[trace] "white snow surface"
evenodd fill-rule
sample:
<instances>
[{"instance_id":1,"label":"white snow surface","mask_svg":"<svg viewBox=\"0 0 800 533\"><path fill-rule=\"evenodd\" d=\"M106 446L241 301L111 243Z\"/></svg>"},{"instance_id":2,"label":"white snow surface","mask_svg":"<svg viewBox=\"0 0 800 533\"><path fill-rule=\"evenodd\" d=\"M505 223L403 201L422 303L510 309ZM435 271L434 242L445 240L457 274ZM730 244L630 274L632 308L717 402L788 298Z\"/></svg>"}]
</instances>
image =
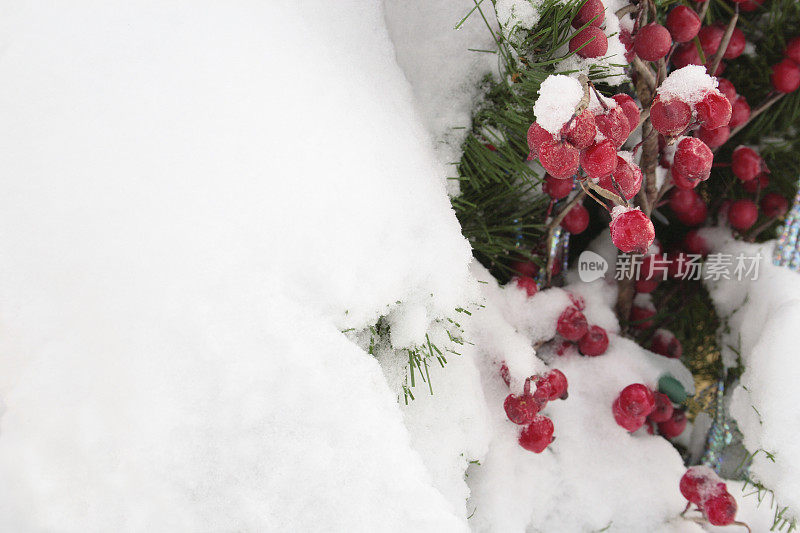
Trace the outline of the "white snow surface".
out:
<instances>
[{"instance_id":1,"label":"white snow surface","mask_svg":"<svg viewBox=\"0 0 800 533\"><path fill-rule=\"evenodd\" d=\"M584 94L583 87L577 79L563 75L550 75L542 83L533 110L538 124L553 135L559 135L561 129L570 119L573 115Z\"/></svg>"},{"instance_id":2,"label":"white snow surface","mask_svg":"<svg viewBox=\"0 0 800 533\"><path fill-rule=\"evenodd\" d=\"M700 65L687 65L685 67L672 71L662 83L659 87L657 93L665 102L674 99L678 99L692 106L701 101L708 91L715 90L718 84L717 78L708 75L704 66Z\"/></svg>"}]
</instances>

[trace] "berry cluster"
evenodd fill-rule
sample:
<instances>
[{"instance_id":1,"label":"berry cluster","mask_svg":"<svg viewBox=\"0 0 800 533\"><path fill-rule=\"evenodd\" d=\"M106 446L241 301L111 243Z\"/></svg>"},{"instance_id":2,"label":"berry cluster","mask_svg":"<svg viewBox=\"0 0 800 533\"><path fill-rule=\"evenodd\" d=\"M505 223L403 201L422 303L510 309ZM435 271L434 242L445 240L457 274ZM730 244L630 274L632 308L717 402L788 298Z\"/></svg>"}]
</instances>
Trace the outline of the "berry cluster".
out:
<instances>
[{"instance_id":1,"label":"berry cluster","mask_svg":"<svg viewBox=\"0 0 800 533\"><path fill-rule=\"evenodd\" d=\"M519 444L525 449L539 454L553 441L554 425L551 419L539 414L548 402L560 399L566 399L567 395L568 383L565 375L556 368L543 374L527 378L521 395L509 394L504 401L504 409L509 420L515 424L525 426L522 430L519 437ZM508 386L510 382L508 378L508 369L504 364L501 368L501 375ZM535 391L531 394L531 385L536 385Z\"/></svg>"},{"instance_id":2,"label":"berry cluster","mask_svg":"<svg viewBox=\"0 0 800 533\"><path fill-rule=\"evenodd\" d=\"M577 343L579 351L583 356L598 356L605 353L609 344L609 339L605 329L596 325L589 326L587 319L583 313L584 305L581 299L573 298L573 304L563 311L558 319L556 330L558 334L570 343ZM562 345L562 354L565 345Z\"/></svg>"},{"instance_id":3,"label":"berry cluster","mask_svg":"<svg viewBox=\"0 0 800 533\"><path fill-rule=\"evenodd\" d=\"M683 496L688 500L687 508L694 503L700 510L711 525L720 526L735 524L743 525L749 529L745 524L736 521L736 515L738 508L735 498L728 492L726 484L722 480L713 470L705 466L694 466L689 468L680 480L679 488Z\"/></svg>"},{"instance_id":4,"label":"berry cluster","mask_svg":"<svg viewBox=\"0 0 800 533\"><path fill-rule=\"evenodd\" d=\"M667 438L675 438L683 432L687 423L685 412L681 409L676 409L667 395L660 392L656 392L640 382L625 387L612 404L612 413L617 424L630 432L635 432L647 423L647 431L652 434L655 432L654 425L658 430L659 434Z\"/></svg>"},{"instance_id":5,"label":"berry cluster","mask_svg":"<svg viewBox=\"0 0 800 533\"><path fill-rule=\"evenodd\" d=\"M580 30L569 41L569 50L584 58L595 58L604 56L608 49L608 40L601 27L605 17L605 8L601 0L587 0L571 22L572 27Z\"/></svg>"}]
</instances>

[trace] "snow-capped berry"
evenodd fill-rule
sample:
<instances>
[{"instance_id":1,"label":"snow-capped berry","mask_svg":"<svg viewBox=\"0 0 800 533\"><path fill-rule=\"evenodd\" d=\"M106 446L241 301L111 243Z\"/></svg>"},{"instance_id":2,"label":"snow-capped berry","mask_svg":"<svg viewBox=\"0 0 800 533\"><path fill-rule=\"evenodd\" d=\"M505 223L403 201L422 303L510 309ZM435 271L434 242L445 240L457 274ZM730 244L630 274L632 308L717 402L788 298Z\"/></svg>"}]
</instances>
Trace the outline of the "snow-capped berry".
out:
<instances>
[{"instance_id":1,"label":"snow-capped berry","mask_svg":"<svg viewBox=\"0 0 800 533\"><path fill-rule=\"evenodd\" d=\"M729 127L736 127L746 122L749 118L751 113L751 109L745 98L741 96L737 96L732 102L732 112L729 124Z\"/></svg>"},{"instance_id":2,"label":"snow-capped berry","mask_svg":"<svg viewBox=\"0 0 800 533\"><path fill-rule=\"evenodd\" d=\"M581 337L587 333L588 329L588 323L583 313L575 307L570 306L558 317L556 332L566 339L575 342L579 341Z\"/></svg>"},{"instance_id":3,"label":"snow-capped berry","mask_svg":"<svg viewBox=\"0 0 800 533\"><path fill-rule=\"evenodd\" d=\"M707 59L711 59L716 53L720 45L725 32L725 26L718 24L702 27L699 31L697 36L699 40L704 53Z\"/></svg>"},{"instance_id":4,"label":"snow-capped berry","mask_svg":"<svg viewBox=\"0 0 800 533\"><path fill-rule=\"evenodd\" d=\"M572 293L568 293L569 300L574 307L580 311L585 310L586 306L585 300L582 296L576 295Z\"/></svg>"},{"instance_id":5,"label":"snow-capped berry","mask_svg":"<svg viewBox=\"0 0 800 533\"><path fill-rule=\"evenodd\" d=\"M686 234L683 240L683 245L689 253L704 256L710 252L706 240L702 237L697 229L693 229Z\"/></svg>"},{"instance_id":6,"label":"snow-capped berry","mask_svg":"<svg viewBox=\"0 0 800 533\"><path fill-rule=\"evenodd\" d=\"M714 129L709 129L701 126L696 135L711 148L717 148L725 144L730 136L730 128L726 126Z\"/></svg>"},{"instance_id":7,"label":"snow-capped berry","mask_svg":"<svg viewBox=\"0 0 800 533\"><path fill-rule=\"evenodd\" d=\"M640 111L634 99L628 95L620 92L612 97L615 102L622 108L623 112L627 118L629 123L629 131L633 131L638 125L640 118Z\"/></svg>"},{"instance_id":8,"label":"snow-capped berry","mask_svg":"<svg viewBox=\"0 0 800 533\"><path fill-rule=\"evenodd\" d=\"M654 323L652 319L656 314L655 310L645 307L634 305L631 310L629 318L632 328L644 330L653 327Z\"/></svg>"},{"instance_id":9,"label":"snow-capped berry","mask_svg":"<svg viewBox=\"0 0 800 533\"><path fill-rule=\"evenodd\" d=\"M727 48L723 56L726 59L734 59L740 56L744 51L746 44L745 36L741 29L735 27L732 34Z\"/></svg>"},{"instance_id":10,"label":"snow-capped berry","mask_svg":"<svg viewBox=\"0 0 800 533\"><path fill-rule=\"evenodd\" d=\"M731 226L736 229L742 231L749 229L754 224L758 217L758 207L752 200L746 199L733 201L728 209L728 220Z\"/></svg>"},{"instance_id":11,"label":"snow-capped berry","mask_svg":"<svg viewBox=\"0 0 800 533\"><path fill-rule=\"evenodd\" d=\"M787 46L784 52L784 56L789 59L796 63L800 64L800 36L791 39L787 44Z\"/></svg>"},{"instance_id":12,"label":"snow-capped berry","mask_svg":"<svg viewBox=\"0 0 800 533\"><path fill-rule=\"evenodd\" d=\"M579 28L587 24L599 27L604 20L605 12L605 8L601 0L587 0L573 19L571 24L573 28Z\"/></svg>"},{"instance_id":13,"label":"snow-capped berry","mask_svg":"<svg viewBox=\"0 0 800 533\"><path fill-rule=\"evenodd\" d=\"M673 333L665 329L659 328L655 333L651 342L650 349L653 352L665 357L679 359L682 355L682 346L680 342Z\"/></svg>"},{"instance_id":14,"label":"snow-capped berry","mask_svg":"<svg viewBox=\"0 0 800 533\"><path fill-rule=\"evenodd\" d=\"M595 116L595 121L598 129L607 139L611 140L616 148L621 147L625 142L631 130L629 121L621 106L609 108L602 113Z\"/></svg>"},{"instance_id":15,"label":"snow-capped berry","mask_svg":"<svg viewBox=\"0 0 800 533\"><path fill-rule=\"evenodd\" d=\"M605 329L595 325L591 327L588 331L580 340L578 345L580 353L586 356L598 356L604 354L608 348L609 340Z\"/></svg>"},{"instance_id":16,"label":"snow-capped berry","mask_svg":"<svg viewBox=\"0 0 800 533\"><path fill-rule=\"evenodd\" d=\"M672 175L675 185L681 188L687 189L694 188L701 181L708 179L713 162L713 154L710 148L698 138L686 137L679 142L675 152L672 168Z\"/></svg>"},{"instance_id":17,"label":"snow-capped berry","mask_svg":"<svg viewBox=\"0 0 800 533\"><path fill-rule=\"evenodd\" d=\"M681 43L691 41L697 34L701 26L701 22L699 17L695 11L688 7L681 5L671 10L666 19L666 26L671 36L673 41Z\"/></svg>"},{"instance_id":18,"label":"snow-capped berry","mask_svg":"<svg viewBox=\"0 0 800 533\"><path fill-rule=\"evenodd\" d=\"M528 297L534 296L538 291L538 285L535 279L531 277L525 276L518 276L514 278L514 280L517 286L521 289L525 290Z\"/></svg>"},{"instance_id":19,"label":"snow-capped berry","mask_svg":"<svg viewBox=\"0 0 800 533\"><path fill-rule=\"evenodd\" d=\"M738 509L736 499L726 491L721 494L713 496L706 500L703 506L703 510L710 524L717 526L724 526L729 525L735 522L736 513Z\"/></svg>"},{"instance_id":20,"label":"snow-capped berry","mask_svg":"<svg viewBox=\"0 0 800 533\"><path fill-rule=\"evenodd\" d=\"M594 58L604 56L608 49L608 41L606 36L602 30L596 26L590 26L576 33L569 41L569 52L575 52L580 56L586 58Z\"/></svg>"},{"instance_id":21,"label":"snow-capped berry","mask_svg":"<svg viewBox=\"0 0 800 533\"><path fill-rule=\"evenodd\" d=\"M523 394L518 396L513 394L509 394L504 401L504 409L509 420L514 423L520 425L525 425L530 423L534 418L541 408L541 404L531 394Z\"/></svg>"},{"instance_id":22,"label":"snow-capped berry","mask_svg":"<svg viewBox=\"0 0 800 533\"><path fill-rule=\"evenodd\" d=\"M742 183L742 189L751 194L755 194L759 188L762 190L766 188L769 184L769 174L765 172L762 172L753 179Z\"/></svg>"},{"instance_id":23,"label":"snow-capped berry","mask_svg":"<svg viewBox=\"0 0 800 533\"><path fill-rule=\"evenodd\" d=\"M650 23L639 29L634 40L634 51L640 58L646 61L656 61L666 56L672 44L672 39L669 31L662 25L655 23Z\"/></svg>"},{"instance_id":24,"label":"snow-capped berry","mask_svg":"<svg viewBox=\"0 0 800 533\"><path fill-rule=\"evenodd\" d=\"M671 417L666 421L658 423L658 429L660 434L666 438L671 439L680 436L683 432L687 424L687 419L685 413L682 409L675 409Z\"/></svg>"},{"instance_id":25,"label":"snow-capped berry","mask_svg":"<svg viewBox=\"0 0 800 533\"><path fill-rule=\"evenodd\" d=\"M565 215L560 225L566 230L573 234L580 234L588 227L589 221L589 213L583 205L577 204L571 208L569 212Z\"/></svg>"},{"instance_id":26,"label":"snow-capped berry","mask_svg":"<svg viewBox=\"0 0 800 533\"><path fill-rule=\"evenodd\" d=\"M527 134L527 141L528 147L533 157L538 157L538 152L539 146L548 141L552 141L556 140L554 135L553 135L540 126L537 122L533 122L529 128Z\"/></svg>"},{"instance_id":27,"label":"snow-capped berry","mask_svg":"<svg viewBox=\"0 0 800 533\"><path fill-rule=\"evenodd\" d=\"M658 95L652 103L650 117L653 127L661 134L668 137L673 137L678 135L684 131L690 124L692 117L692 112L691 108L687 103L675 98L664 102Z\"/></svg>"},{"instance_id":28,"label":"snow-capped berry","mask_svg":"<svg viewBox=\"0 0 800 533\"><path fill-rule=\"evenodd\" d=\"M763 161L759 154L754 150L745 146L739 146L733 151L732 158L731 169L736 177L743 181L748 181L753 179L763 171Z\"/></svg>"},{"instance_id":29,"label":"snow-capped berry","mask_svg":"<svg viewBox=\"0 0 800 533\"><path fill-rule=\"evenodd\" d=\"M770 79L773 86L777 91L784 93L790 93L796 90L800 87L800 67L794 62L788 59L785 59L772 67L772 71Z\"/></svg>"},{"instance_id":30,"label":"snow-capped berry","mask_svg":"<svg viewBox=\"0 0 800 533\"><path fill-rule=\"evenodd\" d=\"M618 249L626 253L645 253L653 242L655 237L654 226L648 217L640 210L618 206L613 209L610 230L612 241Z\"/></svg>"},{"instance_id":31,"label":"snow-capped berry","mask_svg":"<svg viewBox=\"0 0 800 533\"><path fill-rule=\"evenodd\" d=\"M653 391L645 385L640 383L635 383L625 387L619 394L619 404L621 409L630 416L646 416L650 414L655 407L655 397Z\"/></svg>"},{"instance_id":32,"label":"snow-capped berry","mask_svg":"<svg viewBox=\"0 0 800 533\"><path fill-rule=\"evenodd\" d=\"M617 155L617 165L612 175L601 178L599 182L600 186L618 195L619 193L614 185L615 180L625 198L626 199L631 199L640 191L643 177L641 169L635 164Z\"/></svg>"},{"instance_id":33,"label":"snow-capped berry","mask_svg":"<svg viewBox=\"0 0 800 533\"><path fill-rule=\"evenodd\" d=\"M559 369L553 369L536 379L536 390L533 397L542 402L554 401L558 399L566 399L568 395L568 382L566 377Z\"/></svg>"},{"instance_id":34,"label":"snow-capped berry","mask_svg":"<svg viewBox=\"0 0 800 533\"><path fill-rule=\"evenodd\" d=\"M565 142L555 141L547 141L538 146L538 152L540 163L549 174L556 178L567 178L573 176L578 171L581 152L571 144Z\"/></svg>"},{"instance_id":35,"label":"snow-capped berry","mask_svg":"<svg viewBox=\"0 0 800 533\"><path fill-rule=\"evenodd\" d=\"M689 467L680 480L679 487L681 493L688 501L697 505L702 505L709 497L719 493L717 489L721 481L717 474L711 468L701 465Z\"/></svg>"},{"instance_id":36,"label":"snow-capped berry","mask_svg":"<svg viewBox=\"0 0 800 533\"><path fill-rule=\"evenodd\" d=\"M788 211L789 205L788 200L779 194L771 192L764 195L760 203L761 210L765 217L771 218L783 216Z\"/></svg>"},{"instance_id":37,"label":"snow-capped berry","mask_svg":"<svg viewBox=\"0 0 800 533\"><path fill-rule=\"evenodd\" d=\"M541 453L553 441L554 425L550 419L541 415L537 415L522 431L519 437L518 441L521 447L529 451L536 453Z\"/></svg>"},{"instance_id":38,"label":"snow-capped berry","mask_svg":"<svg viewBox=\"0 0 800 533\"><path fill-rule=\"evenodd\" d=\"M550 175L546 175L541 189L554 200L559 200L565 198L571 191L574 185L574 181L571 177L564 179L556 178Z\"/></svg>"},{"instance_id":39,"label":"snow-capped berry","mask_svg":"<svg viewBox=\"0 0 800 533\"><path fill-rule=\"evenodd\" d=\"M657 423L666 421L671 418L674 408L668 396L659 392L654 392L655 406L652 412L647 416L650 420Z\"/></svg>"},{"instance_id":40,"label":"snow-capped berry","mask_svg":"<svg viewBox=\"0 0 800 533\"><path fill-rule=\"evenodd\" d=\"M718 91L709 91L695 106L698 120L707 128L714 129L728 125L731 117L732 109L731 102L723 94Z\"/></svg>"},{"instance_id":41,"label":"snow-capped berry","mask_svg":"<svg viewBox=\"0 0 800 533\"><path fill-rule=\"evenodd\" d=\"M618 425L630 432L636 431L643 426L646 420L646 416L632 416L623 409L620 404L620 399L618 396L612 404L612 411L614 418Z\"/></svg>"},{"instance_id":42,"label":"snow-capped berry","mask_svg":"<svg viewBox=\"0 0 800 533\"><path fill-rule=\"evenodd\" d=\"M585 110L580 114L575 116L566 124L562 127L561 134L565 140L580 150L586 149L593 144L597 131L597 127L594 114L590 110Z\"/></svg>"},{"instance_id":43,"label":"snow-capped berry","mask_svg":"<svg viewBox=\"0 0 800 533\"><path fill-rule=\"evenodd\" d=\"M607 139L591 146L580 153L580 165L590 178L600 178L610 175L616 169L617 161L617 151L613 142Z\"/></svg>"},{"instance_id":44,"label":"snow-capped berry","mask_svg":"<svg viewBox=\"0 0 800 533\"><path fill-rule=\"evenodd\" d=\"M732 83L728 79L724 78L718 78L718 85L717 89L723 94L733 103L737 95L736 89Z\"/></svg>"},{"instance_id":45,"label":"snow-capped berry","mask_svg":"<svg viewBox=\"0 0 800 533\"><path fill-rule=\"evenodd\" d=\"M675 51L671 57L671 61L675 68L682 68L689 65L701 65L703 64L698 51L693 42L687 42L677 47Z\"/></svg>"}]
</instances>

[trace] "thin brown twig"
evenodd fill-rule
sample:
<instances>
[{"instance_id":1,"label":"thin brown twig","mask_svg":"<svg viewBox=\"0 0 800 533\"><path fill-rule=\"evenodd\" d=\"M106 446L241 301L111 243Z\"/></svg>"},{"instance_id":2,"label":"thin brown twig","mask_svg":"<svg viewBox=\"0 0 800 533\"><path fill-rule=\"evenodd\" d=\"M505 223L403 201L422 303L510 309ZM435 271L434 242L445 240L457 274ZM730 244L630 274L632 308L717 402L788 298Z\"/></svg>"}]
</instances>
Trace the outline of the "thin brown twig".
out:
<instances>
[{"instance_id":1,"label":"thin brown twig","mask_svg":"<svg viewBox=\"0 0 800 533\"><path fill-rule=\"evenodd\" d=\"M629 5L623 7L616 11L615 14L618 18L622 18L624 16L637 10L638 9L638 5L633 4L629 4Z\"/></svg>"},{"instance_id":2,"label":"thin brown twig","mask_svg":"<svg viewBox=\"0 0 800 533\"><path fill-rule=\"evenodd\" d=\"M707 69L708 73L713 76L717 70L728 47L739 17L738 4L736 4L736 10L728 25L720 43L719 47L710 66Z\"/></svg>"},{"instance_id":3,"label":"thin brown twig","mask_svg":"<svg viewBox=\"0 0 800 533\"><path fill-rule=\"evenodd\" d=\"M620 196L598 185L587 179L580 182L583 187L584 183L587 186L593 191L605 198L612 201L617 205L627 205L627 202Z\"/></svg>"},{"instance_id":4,"label":"thin brown twig","mask_svg":"<svg viewBox=\"0 0 800 533\"><path fill-rule=\"evenodd\" d=\"M648 86L654 92L657 86L656 83L657 81L656 76L650 68L638 57L634 57L632 61L632 65L639 75L644 79Z\"/></svg>"}]
</instances>

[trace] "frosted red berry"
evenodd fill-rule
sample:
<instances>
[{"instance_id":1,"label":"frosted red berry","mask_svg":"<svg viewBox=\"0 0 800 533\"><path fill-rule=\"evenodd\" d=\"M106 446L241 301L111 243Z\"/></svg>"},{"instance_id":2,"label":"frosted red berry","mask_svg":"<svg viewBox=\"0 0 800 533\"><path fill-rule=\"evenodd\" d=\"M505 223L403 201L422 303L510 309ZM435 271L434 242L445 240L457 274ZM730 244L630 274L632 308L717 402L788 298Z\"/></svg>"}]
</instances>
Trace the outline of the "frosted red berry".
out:
<instances>
[{"instance_id":1,"label":"frosted red berry","mask_svg":"<svg viewBox=\"0 0 800 533\"><path fill-rule=\"evenodd\" d=\"M637 416L631 415L624 410L621 406L620 398L618 396L612 404L612 411L614 418L618 425L630 432L636 431L643 426L646 420L646 416L640 415Z\"/></svg>"},{"instance_id":2,"label":"frosted red berry","mask_svg":"<svg viewBox=\"0 0 800 533\"><path fill-rule=\"evenodd\" d=\"M650 308L635 305L631 308L629 319L632 327L636 329L648 329L654 326L652 318L656 315L656 311Z\"/></svg>"},{"instance_id":3,"label":"frosted red berry","mask_svg":"<svg viewBox=\"0 0 800 533\"><path fill-rule=\"evenodd\" d=\"M604 20L605 8L601 0L587 0L573 19L571 24L573 28L579 28L587 24L599 27Z\"/></svg>"},{"instance_id":4,"label":"frosted red berry","mask_svg":"<svg viewBox=\"0 0 800 533\"><path fill-rule=\"evenodd\" d=\"M692 40L697 34L701 26L701 22L699 17L695 11L688 7L680 5L671 10L666 19L666 26L671 36L673 41L682 43Z\"/></svg>"},{"instance_id":5,"label":"frosted red berry","mask_svg":"<svg viewBox=\"0 0 800 533\"><path fill-rule=\"evenodd\" d=\"M559 369L553 369L536 379L536 389L534 393L534 397L541 402L554 401L558 399L566 399L568 395L568 382L566 376Z\"/></svg>"},{"instance_id":6,"label":"frosted red berry","mask_svg":"<svg viewBox=\"0 0 800 533\"><path fill-rule=\"evenodd\" d=\"M656 61L666 56L672 44L672 38L669 31L662 25L655 23L650 23L639 29L634 39L634 51L640 58L646 61Z\"/></svg>"},{"instance_id":7,"label":"frosted red berry","mask_svg":"<svg viewBox=\"0 0 800 533\"><path fill-rule=\"evenodd\" d=\"M555 141L546 141L538 147L539 160L541 164L548 173L556 178L567 178L577 173L581 154L579 150L570 144L565 142Z\"/></svg>"},{"instance_id":8,"label":"frosted red berry","mask_svg":"<svg viewBox=\"0 0 800 533\"><path fill-rule=\"evenodd\" d=\"M671 401L667 395L659 392L654 392L655 405L653 411L647 416L650 420L657 423L666 421L671 418L674 408Z\"/></svg>"},{"instance_id":9,"label":"frosted red berry","mask_svg":"<svg viewBox=\"0 0 800 533\"><path fill-rule=\"evenodd\" d=\"M703 510L710 524L717 526L726 526L734 523L737 511L738 510L736 500L732 495L725 491L706 500L703 506Z\"/></svg>"},{"instance_id":10,"label":"frosted red berry","mask_svg":"<svg viewBox=\"0 0 800 533\"><path fill-rule=\"evenodd\" d=\"M725 144L730 136L730 128L726 126L714 129L709 129L701 126L696 135L711 148L717 148Z\"/></svg>"},{"instance_id":11,"label":"frosted red berry","mask_svg":"<svg viewBox=\"0 0 800 533\"><path fill-rule=\"evenodd\" d=\"M699 31L697 36L700 42L702 48L707 59L711 59L716 53L720 45L725 32L725 27L719 24L714 24L714 25L702 27Z\"/></svg>"},{"instance_id":12,"label":"frosted red berry","mask_svg":"<svg viewBox=\"0 0 800 533\"><path fill-rule=\"evenodd\" d=\"M583 112L575 116L566 124L562 127L561 134L565 140L580 150L587 148L593 144L597 131L597 127L594 114L588 110L584 110Z\"/></svg>"},{"instance_id":13,"label":"frosted red berry","mask_svg":"<svg viewBox=\"0 0 800 533\"><path fill-rule=\"evenodd\" d=\"M666 357L678 359L682 356L682 345L672 332L664 329L658 329L655 334L651 342L650 349L653 352Z\"/></svg>"},{"instance_id":14,"label":"frosted red berry","mask_svg":"<svg viewBox=\"0 0 800 533\"><path fill-rule=\"evenodd\" d=\"M636 383L627 386L619 393L619 404L622 410L631 416L647 416L652 412L655 406L655 397L653 391L645 385L640 383Z\"/></svg>"},{"instance_id":15,"label":"frosted red berry","mask_svg":"<svg viewBox=\"0 0 800 533\"><path fill-rule=\"evenodd\" d=\"M576 33L569 41L569 52L575 52L580 56L586 58L592 58L601 57L606 54L608 47L608 41L606 36L602 30L596 26L588 26L588 27Z\"/></svg>"},{"instance_id":16,"label":"frosted red berry","mask_svg":"<svg viewBox=\"0 0 800 533\"><path fill-rule=\"evenodd\" d=\"M672 415L668 420L658 423L658 429L660 434L666 438L671 439L680 436L683 432L687 424L687 419L685 413L682 409L675 409Z\"/></svg>"},{"instance_id":17,"label":"frosted red berry","mask_svg":"<svg viewBox=\"0 0 800 533\"><path fill-rule=\"evenodd\" d=\"M588 323L583 313L575 307L569 306L559 317L557 323L557 333L566 339L575 342L585 335L588 330Z\"/></svg>"},{"instance_id":18,"label":"frosted red berry","mask_svg":"<svg viewBox=\"0 0 800 533\"><path fill-rule=\"evenodd\" d=\"M751 109L745 98L741 96L737 96L732 102L732 112L729 124L729 127L736 127L748 121L751 113Z\"/></svg>"},{"instance_id":19,"label":"frosted red berry","mask_svg":"<svg viewBox=\"0 0 800 533\"><path fill-rule=\"evenodd\" d=\"M724 491L724 484L713 470L706 466L699 465L688 468L680 480L679 485L679 489L681 493L688 501L697 505L701 505L710 497L720 494Z\"/></svg>"},{"instance_id":20,"label":"frosted red berry","mask_svg":"<svg viewBox=\"0 0 800 533\"><path fill-rule=\"evenodd\" d=\"M800 64L800 36L791 39L787 44L787 46L784 52L785 57L789 59L798 64Z\"/></svg>"},{"instance_id":21,"label":"frosted red berry","mask_svg":"<svg viewBox=\"0 0 800 533\"><path fill-rule=\"evenodd\" d=\"M595 120L598 129L607 139L612 141L615 147L618 148L622 146L626 140L631 130L629 121L622 107L618 106L616 107L610 107L601 114L596 115Z\"/></svg>"},{"instance_id":22,"label":"frosted red berry","mask_svg":"<svg viewBox=\"0 0 800 533\"><path fill-rule=\"evenodd\" d=\"M769 174L765 172L761 172L754 179L743 182L742 185L743 190L751 194L755 194L759 189L764 190L769 184Z\"/></svg>"},{"instance_id":23,"label":"frosted red berry","mask_svg":"<svg viewBox=\"0 0 800 533\"><path fill-rule=\"evenodd\" d=\"M718 91L710 91L694 106L697 114L697 119L707 128L714 129L728 125L731 117L732 109L731 101Z\"/></svg>"},{"instance_id":24,"label":"frosted red berry","mask_svg":"<svg viewBox=\"0 0 800 533\"><path fill-rule=\"evenodd\" d=\"M713 163L713 153L709 147L701 140L696 138L688 137L681 140L677 145L673 161L672 170L672 176L676 185L684 189L693 188L701 181L708 179Z\"/></svg>"},{"instance_id":25,"label":"frosted red berry","mask_svg":"<svg viewBox=\"0 0 800 533\"><path fill-rule=\"evenodd\" d=\"M528 297L533 297L538 291L538 285L535 279L531 277L525 276L519 276L514 278L514 280L517 286L525 291Z\"/></svg>"},{"instance_id":26,"label":"frosted red berry","mask_svg":"<svg viewBox=\"0 0 800 533\"><path fill-rule=\"evenodd\" d=\"M549 444L553 441L554 425L550 419L541 415L537 415L522 431L519 437L518 441L521 447L529 451L536 453L540 453L546 449Z\"/></svg>"},{"instance_id":27,"label":"frosted red berry","mask_svg":"<svg viewBox=\"0 0 800 533\"><path fill-rule=\"evenodd\" d=\"M687 103L675 98L664 102L658 95L654 100L652 105L650 118L653 126L658 132L667 137L673 137L678 135L684 131L689 125L692 119L692 112L691 108Z\"/></svg>"},{"instance_id":28,"label":"frosted red berry","mask_svg":"<svg viewBox=\"0 0 800 533\"><path fill-rule=\"evenodd\" d=\"M615 146L612 141L606 139L589 147L580 154L580 164L588 176L592 178L601 178L609 175L615 170L617 163L617 151Z\"/></svg>"},{"instance_id":29,"label":"frosted red berry","mask_svg":"<svg viewBox=\"0 0 800 533\"><path fill-rule=\"evenodd\" d=\"M724 78L718 78L718 85L717 89L728 98L731 103L736 99L737 93L735 88L733 84L728 80Z\"/></svg>"},{"instance_id":30,"label":"frosted red berry","mask_svg":"<svg viewBox=\"0 0 800 533\"><path fill-rule=\"evenodd\" d=\"M589 213L583 205L577 204L571 208L569 212L565 215L561 223L561 225L564 229L573 234L580 234L588 227L589 221Z\"/></svg>"},{"instance_id":31,"label":"frosted red berry","mask_svg":"<svg viewBox=\"0 0 800 533\"><path fill-rule=\"evenodd\" d=\"M554 200L559 200L565 198L571 191L574 185L574 181L571 177L564 179L560 178L556 178L550 175L546 175L541 189Z\"/></svg>"},{"instance_id":32,"label":"frosted red berry","mask_svg":"<svg viewBox=\"0 0 800 533\"><path fill-rule=\"evenodd\" d=\"M519 395L509 394L504 401L504 409L509 420L514 423L520 425L525 425L530 423L534 418L541 408L541 404L531 394L525 394Z\"/></svg>"},{"instance_id":33,"label":"frosted red berry","mask_svg":"<svg viewBox=\"0 0 800 533\"><path fill-rule=\"evenodd\" d=\"M534 122L529 128L527 134L527 141L528 147L533 157L538 157L538 151L540 146L544 143L550 141L556 141L555 136L550 133L539 125L538 123Z\"/></svg>"},{"instance_id":34,"label":"frosted red berry","mask_svg":"<svg viewBox=\"0 0 800 533\"><path fill-rule=\"evenodd\" d=\"M761 210L764 216L770 218L783 216L788 211L789 205L788 200L779 194L771 192L764 195L760 203Z\"/></svg>"},{"instance_id":35,"label":"frosted red berry","mask_svg":"<svg viewBox=\"0 0 800 533\"><path fill-rule=\"evenodd\" d=\"M645 253L653 242L655 237L655 231L652 223L648 217L639 209L630 209L618 207L612 212L612 220L610 224L610 230L612 241L617 248L626 253Z\"/></svg>"},{"instance_id":36,"label":"frosted red berry","mask_svg":"<svg viewBox=\"0 0 800 533\"><path fill-rule=\"evenodd\" d=\"M617 165L612 175L601 178L599 182L600 186L616 194L620 194L614 184L614 180L625 199L631 199L640 191L643 177L641 169L636 165L617 155Z\"/></svg>"},{"instance_id":37,"label":"frosted red berry","mask_svg":"<svg viewBox=\"0 0 800 533\"><path fill-rule=\"evenodd\" d=\"M629 123L629 131L633 131L638 125L640 118L640 111L636 103L633 98L626 94L622 93L613 96L614 101L621 107Z\"/></svg>"},{"instance_id":38,"label":"frosted red berry","mask_svg":"<svg viewBox=\"0 0 800 533\"><path fill-rule=\"evenodd\" d=\"M697 229L692 229L685 236L683 242L684 247L689 253L704 256L709 253L709 248L706 240L702 237Z\"/></svg>"},{"instance_id":39,"label":"frosted red berry","mask_svg":"<svg viewBox=\"0 0 800 533\"><path fill-rule=\"evenodd\" d=\"M731 169L736 177L743 181L748 181L753 179L761 173L763 169L763 161L759 154L754 150L745 146L739 146L734 151L732 155Z\"/></svg>"},{"instance_id":40,"label":"frosted red berry","mask_svg":"<svg viewBox=\"0 0 800 533\"><path fill-rule=\"evenodd\" d=\"M770 79L775 90L784 93L790 93L796 90L800 87L800 68L798 64L788 59L784 59L773 67Z\"/></svg>"},{"instance_id":41,"label":"frosted red berry","mask_svg":"<svg viewBox=\"0 0 800 533\"><path fill-rule=\"evenodd\" d=\"M604 354L608 348L609 340L605 329L598 326L592 326L584 336L580 340L578 346L580 353L586 356L598 356Z\"/></svg>"},{"instance_id":42,"label":"frosted red berry","mask_svg":"<svg viewBox=\"0 0 800 533\"><path fill-rule=\"evenodd\" d=\"M675 68L682 68L689 65L703 65L698 51L693 42L688 42L677 47L671 58L671 62Z\"/></svg>"}]
</instances>

